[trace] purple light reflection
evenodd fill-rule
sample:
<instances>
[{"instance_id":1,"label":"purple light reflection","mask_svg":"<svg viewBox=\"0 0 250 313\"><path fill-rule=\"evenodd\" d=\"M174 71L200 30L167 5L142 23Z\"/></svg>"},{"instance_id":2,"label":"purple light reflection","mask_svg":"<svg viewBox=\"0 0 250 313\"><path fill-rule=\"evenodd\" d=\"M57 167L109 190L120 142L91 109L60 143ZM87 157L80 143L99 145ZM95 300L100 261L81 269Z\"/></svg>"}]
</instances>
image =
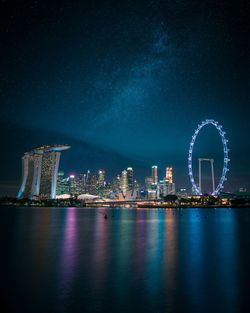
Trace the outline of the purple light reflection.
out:
<instances>
[{"instance_id":1,"label":"purple light reflection","mask_svg":"<svg viewBox=\"0 0 250 313\"><path fill-rule=\"evenodd\" d=\"M72 286L72 282L74 278L75 269L76 267L77 255L76 251L77 239L76 214L76 208L67 208L66 217L62 247L62 273L61 277L62 277L61 281L60 286L63 292L67 294L69 293Z\"/></svg>"}]
</instances>

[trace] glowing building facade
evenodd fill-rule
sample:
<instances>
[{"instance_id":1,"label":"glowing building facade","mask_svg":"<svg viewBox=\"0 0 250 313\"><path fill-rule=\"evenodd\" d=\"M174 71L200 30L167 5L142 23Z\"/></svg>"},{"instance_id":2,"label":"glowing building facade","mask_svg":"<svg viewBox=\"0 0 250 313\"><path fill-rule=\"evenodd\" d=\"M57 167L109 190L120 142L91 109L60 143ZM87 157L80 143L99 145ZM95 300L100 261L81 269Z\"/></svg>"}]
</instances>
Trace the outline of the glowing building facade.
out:
<instances>
[{"instance_id":1,"label":"glowing building facade","mask_svg":"<svg viewBox=\"0 0 250 313\"><path fill-rule=\"evenodd\" d=\"M43 146L26 153L24 155L22 158L22 167L23 171L22 182L17 198L42 199L52 199L56 198L57 178L61 151L71 148L66 145L53 145L51 146Z\"/></svg>"},{"instance_id":2,"label":"glowing building facade","mask_svg":"<svg viewBox=\"0 0 250 313\"><path fill-rule=\"evenodd\" d=\"M152 177L146 177L145 180L145 184L146 190L151 190L152 188L153 181Z\"/></svg>"},{"instance_id":3,"label":"glowing building facade","mask_svg":"<svg viewBox=\"0 0 250 313\"><path fill-rule=\"evenodd\" d=\"M98 187L101 188L105 186L105 171L103 170L99 170L98 175Z\"/></svg>"},{"instance_id":4,"label":"glowing building facade","mask_svg":"<svg viewBox=\"0 0 250 313\"><path fill-rule=\"evenodd\" d=\"M95 173L90 173L89 171L88 175L87 192L88 193L92 195L96 195L97 193L97 177Z\"/></svg>"},{"instance_id":5,"label":"glowing building facade","mask_svg":"<svg viewBox=\"0 0 250 313\"><path fill-rule=\"evenodd\" d=\"M166 170L166 182L169 183L173 183L173 168L171 167L167 167Z\"/></svg>"},{"instance_id":6,"label":"glowing building facade","mask_svg":"<svg viewBox=\"0 0 250 313\"><path fill-rule=\"evenodd\" d=\"M69 178L64 176L64 172L63 171L59 171L58 173L57 180L57 193L56 191L57 196L59 196L67 194L69 195L70 191L69 190Z\"/></svg>"},{"instance_id":7,"label":"glowing building facade","mask_svg":"<svg viewBox=\"0 0 250 313\"><path fill-rule=\"evenodd\" d=\"M167 195L171 194L175 194L176 190L175 192L175 183L173 181L173 167L169 166L166 169L166 175L165 179L166 185L166 190L165 194Z\"/></svg>"},{"instance_id":8,"label":"glowing building facade","mask_svg":"<svg viewBox=\"0 0 250 313\"><path fill-rule=\"evenodd\" d=\"M125 169L123 172L122 170L121 179L121 190L124 196L126 195L128 188L128 183L127 172Z\"/></svg>"},{"instance_id":9,"label":"glowing building facade","mask_svg":"<svg viewBox=\"0 0 250 313\"><path fill-rule=\"evenodd\" d=\"M121 187L121 179L120 175L117 175L113 180L113 187L112 185L113 192L118 193L120 191Z\"/></svg>"},{"instance_id":10,"label":"glowing building facade","mask_svg":"<svg viewBox=\"0 0 250 313\"><path fill-rule=\"evenodd\" d=\"M157 184L158 182L158 168L155 164L153 167L152 165L152 176L153 184Z\"/></svg>"},{"instance_id":11,"label":"glowing building facade","mask_svg":"<svg viewBox=\"0 0 250 313\"><path fill-rule=\"evenodd\" d=\"M127 170L127 175L128 185L128 189L130 190L134 188L133 172L133 168L132 167L128 167Z\"/></svg>"}]
</instances>

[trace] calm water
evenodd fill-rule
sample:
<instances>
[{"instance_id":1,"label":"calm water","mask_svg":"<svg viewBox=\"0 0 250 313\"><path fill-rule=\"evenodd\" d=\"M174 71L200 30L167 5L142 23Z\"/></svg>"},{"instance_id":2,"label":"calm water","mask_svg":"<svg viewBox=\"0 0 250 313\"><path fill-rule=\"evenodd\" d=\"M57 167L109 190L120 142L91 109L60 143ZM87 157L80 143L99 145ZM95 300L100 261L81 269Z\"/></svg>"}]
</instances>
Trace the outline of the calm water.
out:
<instances>
[{"instance_id":1,"label":"calm water","mask_svg":"<svg viewBox=\"0 0 250 313\"><path fill-rule=\"evenodd\" d=\"M94 312L152 312L156 313L167 312L245 312L250 309L250 209L186 209L180 210L172 209L162 210L53 208L1 208L1 257L3 262L4 278L1 282L4 290L4 296L10 312ZM103 218L106 212L109 219Z\"/></svg>"}]
</instances>

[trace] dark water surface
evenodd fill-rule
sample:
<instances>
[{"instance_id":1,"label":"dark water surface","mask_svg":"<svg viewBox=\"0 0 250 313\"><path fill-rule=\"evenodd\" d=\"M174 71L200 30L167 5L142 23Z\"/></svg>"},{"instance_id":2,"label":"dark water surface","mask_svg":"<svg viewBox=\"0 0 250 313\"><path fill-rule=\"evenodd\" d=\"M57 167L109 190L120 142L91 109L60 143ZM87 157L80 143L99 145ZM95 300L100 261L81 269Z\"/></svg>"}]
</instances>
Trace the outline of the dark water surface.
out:
<instances>
[{"instance_id":1,"label":"dark water surface","mask_svg":"<svg viewBox=\"0 0 250 313\"><path fill-rule=\"evenodd\" d=\"M244 209L151 209L109 209L49 208L1 208L1 258L4 263L2 285L9 312L112 312L206 312L249 312L250 290L250 209ZM103 218L106 212L109 219Z\"/></svg>"}]
</instances>

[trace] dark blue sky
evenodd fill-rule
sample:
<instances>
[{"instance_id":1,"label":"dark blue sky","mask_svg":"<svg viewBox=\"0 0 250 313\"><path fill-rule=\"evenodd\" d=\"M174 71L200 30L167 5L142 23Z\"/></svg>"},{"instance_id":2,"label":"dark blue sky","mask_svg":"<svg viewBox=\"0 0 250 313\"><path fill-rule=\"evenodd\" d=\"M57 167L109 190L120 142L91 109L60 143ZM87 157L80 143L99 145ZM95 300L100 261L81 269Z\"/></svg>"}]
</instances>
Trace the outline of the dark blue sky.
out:
<instances>
[{"instance_id":1,"label":"dark blue sky","mask_svg":"<svg viewBox=\"0 0 250 313\"><path fill-rule=\"evenodd\" d=\"M223 125L229 139L231 170L226 189L233 190L241 186L250 187L249 180L250 173L248 156L250 152L249 135L249 36L248 9L246 3L233 1L63 1L0 1L0 47L1 51L0 66L1 139L2 145L1 162L6 164L0 173L0 188L15 190L21 175L20 157L26 151L37 145L53 142L71 144L72 148L62 156L62 166L65 172L104 168L111 176L130 165L138 169L138 178L149 175L151 164L158 164L163 173L165 165L172 164L175 168L176 185L188 187L186 163L189 141L198 123L207 118L214 118ZM208 130L197 143L197 157L213 155L220 164L221 152L216 133Z\"/></svg>"}]
</instances>

